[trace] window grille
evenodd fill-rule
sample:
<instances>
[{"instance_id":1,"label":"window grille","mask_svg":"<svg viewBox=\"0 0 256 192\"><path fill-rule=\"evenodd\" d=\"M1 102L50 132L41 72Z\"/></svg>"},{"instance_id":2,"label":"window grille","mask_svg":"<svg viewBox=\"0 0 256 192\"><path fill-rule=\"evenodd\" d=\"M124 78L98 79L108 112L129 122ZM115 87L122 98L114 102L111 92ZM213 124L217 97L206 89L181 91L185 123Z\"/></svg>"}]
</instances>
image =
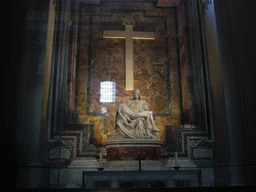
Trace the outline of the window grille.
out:
<instances>
[{"instance_id":1,"label":"window grille","mask_svg":"<svg viewBox=\"0 0 256 192\"><path fill-rule=\"evenodd\" d=\"M116 100L116 83L111 81L103 81L105 82L101 82L100 87L100 102L115 102Z\"/></svg>"}]
</instances>

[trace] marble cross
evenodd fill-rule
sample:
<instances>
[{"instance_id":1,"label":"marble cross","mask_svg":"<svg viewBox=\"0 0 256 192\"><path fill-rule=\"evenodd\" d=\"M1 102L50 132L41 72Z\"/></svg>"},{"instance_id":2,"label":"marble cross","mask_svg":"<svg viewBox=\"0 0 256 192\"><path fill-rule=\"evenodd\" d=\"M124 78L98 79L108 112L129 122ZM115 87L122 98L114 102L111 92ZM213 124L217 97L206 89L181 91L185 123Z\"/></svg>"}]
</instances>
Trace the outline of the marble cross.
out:
<instances>
[{"instance_id":1,"label":"marble cross","mask_svg":"<svg viewBox=\"0 0 256 192\"><path fill-rule=\"evenodd\" d=\"M126 90L133 90L133 78L133 39L141 39L154 40L154 32L147 32L133 31L133 25L125 25L125 31L110 31L104 30L103 33L103 38L120 38L125 39L125 66L126 76L125 74L126 80Z\"/></svg>"}]
</instances>

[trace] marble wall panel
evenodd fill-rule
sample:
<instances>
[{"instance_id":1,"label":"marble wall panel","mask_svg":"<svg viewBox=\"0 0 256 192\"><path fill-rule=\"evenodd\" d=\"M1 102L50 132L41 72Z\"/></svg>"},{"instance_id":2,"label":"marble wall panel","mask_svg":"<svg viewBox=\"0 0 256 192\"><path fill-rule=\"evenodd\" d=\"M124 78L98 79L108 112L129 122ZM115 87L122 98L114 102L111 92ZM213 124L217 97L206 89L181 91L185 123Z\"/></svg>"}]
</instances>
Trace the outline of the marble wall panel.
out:
<instances>
[{"instance_id":1,"label":"marble wall panel","mask_svg":"<svg viewBox=\"0 0 256 192\"><path fill-rule=\"evenodd\" d=\"M120 101L128 101L132 96L132 91L125 90L125 39L106 39L102 38L102 30L106 28L112 28L116 30L125 30L119 21L111 21L103 17L97 17L97 14L111 14L111 9L135 9L135 7L146 11L146 15L154 17L144 17L143 12L133 12L137 24L134 30L142 31L143 30L155 32L155 40L134 40L134 88L141 90L141 98L146 100L150 110L154 111L157 114L164 114L156 117L158 122L157 126L160 130L159 136L162 141L165 141L165 125L179 124L180 110L179 80L178 73L175 24L175 13L174 9L169 9L157 8L151 3L126 3L115 2L110 3L105 3L100 6L81 9L81 14L85 16L81 23L79 49L76 102L77 123L94 124L94 142L100 144L106 141L107 137L104 133L104 126L107 125L107 131L114 131L113 123L114 115ZM114 81L116 84L116 102L110 103L100 103L100 81ZM105 124L104 120L104 116L96 115L103 112L107 114L107 120ZM96 14L92 18L92 27L88 18L90 13ZM171 113L169 115L169 99L171 99L172 107ZM168 85L168 81L170 81L171 98L169 98ZM166 31L165 27L167 27L168 43L168 47L166 47ZM163 17L156 17L157 16L165 16L167 21L167 26L165 26L165 22ZM92 31L90 42L90 27ZM167 71L167 60L169 67L169 71ZM117 14L123 15L126 13L122 12ZM170 73L170 79L168 79L168 73ZM89 50L91 41L91 52ZM89 103L89 112L87 109Z\"/></svg>"},{"instance_id":2,"label":"marble wall panel","mask_svg":"<svg viewBox=\"0 0 256 192\"><path fill-rule=\"evenodd\" d=\"M161 160L161 148L159 147L120 147L116 148L109 148L107 149L107 153L109 154L107 158L108 161L125 160L137 160L139 156L145 160Z\"/></svg>"}]
</instances>

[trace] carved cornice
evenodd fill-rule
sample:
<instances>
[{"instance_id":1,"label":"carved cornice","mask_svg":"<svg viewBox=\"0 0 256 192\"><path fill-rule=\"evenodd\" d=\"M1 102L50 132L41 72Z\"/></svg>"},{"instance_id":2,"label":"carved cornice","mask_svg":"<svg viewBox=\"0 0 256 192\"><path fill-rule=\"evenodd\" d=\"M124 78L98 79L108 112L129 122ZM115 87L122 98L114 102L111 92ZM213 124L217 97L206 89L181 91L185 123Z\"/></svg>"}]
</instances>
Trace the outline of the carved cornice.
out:
<instances>
[{"instance_id":1,"label":"carved cornice","mask_svg":"<svg viewBox=\"0 0 256 192\"><path fill-rule=\"evenodd\" d=\"M208 10L209 3L210 4L212 4L212 0L201 0L202 4L204 4L204 8Z\"/></svg>"},{"instance_id":2,"label":"carved cornice","mask_svg":"<svg viewBox=\"0 0 256 192\"><path fill-rule=\"evenodd\" d=\"M203 11L208 10L209 4L210 6L213 2L213 0L200 0L201 7Z\"/></svg>"},{"instance_id":3,"label":"carved cornice","mask_svg":"<svg viewBox=\"0 0 256 192\"><path fill-rule=\"evenodd\" d=\"M100 0L79 0L79 3L94 4L100 4Z\"/></svg>"},{"instance_id":4,"label":"carved cornice","mask_svg":"<svg viewBox=\"0 0 256 192\"><path fill-rule=\"evenodd\" d=\"M193 140L190 142L190 146L191 148L195 148L198 147L201 142L205 142L205 139L200 139L202 140L197 141L197 144L195 140Z\"/></svg>"},{"instance_id":5,"label":"carved cornice","mask_svg":"<svg viewBox=\"0 0 256 192\"><path fill-rule=\"evenodd\" d=\"M53 0L53 5L56 7L58 3L58 0Z\"/></svg>"},{"instance_id":6,"label":"carved cornice","mask_svg":"<svg viewBox=\"0 0 256 192\"><path fill-rule=\"evenodd\" d=\"M135 21L132 15L127 15L123 18L123 22L122 25L133 25L135 28L136 24Z\"/></svg>"},{"instance_id":7,"label":"carved cornice","mask_svg":"<svg viewBox=\"0 0 256 192\"><path fill-rule=\"evenodd\" d=\"M174 7L178 6L178 5L180 1L181 0L158 0L157 5L157 6L164 7Z\"/></svg>"}]
</instances>

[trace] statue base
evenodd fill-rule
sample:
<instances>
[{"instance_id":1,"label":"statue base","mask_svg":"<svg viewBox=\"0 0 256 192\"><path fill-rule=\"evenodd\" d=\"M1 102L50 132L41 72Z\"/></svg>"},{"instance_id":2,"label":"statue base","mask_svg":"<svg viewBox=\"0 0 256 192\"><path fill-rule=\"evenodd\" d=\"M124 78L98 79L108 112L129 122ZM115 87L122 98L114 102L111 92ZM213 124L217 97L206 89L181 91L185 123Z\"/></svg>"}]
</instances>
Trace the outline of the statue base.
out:
<instances>
[{"instance_id":1,"label":"statue base","mask_svg":"<svg viewBox=\"0 0 256 192\"><path fill-rule=\"evenodd\" d=\"M105 143L104 144L107 150L107 161L116 161L137 160L139 156L144 160L156 160L160 161L161 159L161 150L164 143L158 140L134 139L127 139L123 140L115 140L109 141Z\"/></svg>"}]
</instances>

